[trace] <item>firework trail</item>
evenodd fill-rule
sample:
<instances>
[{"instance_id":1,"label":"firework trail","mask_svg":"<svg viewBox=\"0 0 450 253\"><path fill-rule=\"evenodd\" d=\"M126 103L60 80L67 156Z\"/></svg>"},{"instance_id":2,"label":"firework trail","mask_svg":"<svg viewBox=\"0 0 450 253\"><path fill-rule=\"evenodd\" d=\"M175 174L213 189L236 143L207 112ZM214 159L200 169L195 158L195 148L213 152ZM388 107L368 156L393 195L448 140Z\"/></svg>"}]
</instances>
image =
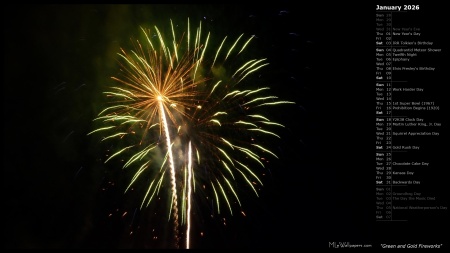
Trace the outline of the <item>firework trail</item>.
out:
<instances>
[{"instance_id":1,"label":"firework trail","mask_svg":"<svg viewBox=\"0 0 450 253\"><path fill-rule=\"evenodd\" d=\"M188 172L187 187L188 187L187 198L187 217L186 242L186 248L189 249L190 245L190 225L191 218L190 220L191 212L191 206L192 178L192 146L190 141L189 143L188 162L188 169L187 167Z\"/></svg>"},{"instance_id":2,"label":"firework trail","mask_svg":"<svg viewBox=\"0 0 450 253\"><path fill-rule=\"evenodd\" d=\"M233 215L232 204L242 205L238 196L237 186L246 185L258 196L258 187L263 185L256 168L263 168L270 156L278 158L271 150L265 147L268 138L281 138L272 129L284 126L269 119L264 108L293 102L280 100L275 96L269 94L270 88L262 84L260 79L253 77L253 73L267 65L266 59L245 59L244 52L254 36L244 40L243 34L229 44L226 36L218 43L210 45L210 34L202 34L201 22L192 37L188 18L186 30L177 36L171 20L171 34L165 37L156 26L152 30L141 28L145 43L132 40L134 49L128 52L122 48L119 54L120 76L111 78L119 84L105 92L111 103L93 120L102 125L90 133L103 133L102 141L115 140L118 147L115 152L106 159L104 163L119 156L125 158L123 168L134 167L136 170L125 192L141 178L151 178L140 207L148 206L161 189L167 189L170 193L170 201L169 220L172 216L175 236L175 247L179 246L179 227L186 225L186 248L190 248L191 218L192 206L194 199L196 191L203 191L214 200L215 209L219 215L224 204ZM181 198L181 210L177 207ZM178 192L182 192L182 197L178 198ZM178 219L181 213L181 225ZM167 188L167 182L171 187Z\"/></svg>"},{"instance_id":3,"label":"firework trail","mask_svg":"<svg viewBox=\"0 0 450 253\"><path fill-rule=\"evenodd\" d=\"M177 195L175 169L172 150L171 145L171 141L169 131L169 127L168 127L161 96L156 97L159 101L160 110L161 118L161 122L163 123L163 127L165 131L167 148L168 150L170 166L170 170L172 190L173 215L174 217L174 234L178 235L178 214ZM175 245L178 249L179 244L178 237L176 235L176 240Z\"/></svg>"}]
</instances>

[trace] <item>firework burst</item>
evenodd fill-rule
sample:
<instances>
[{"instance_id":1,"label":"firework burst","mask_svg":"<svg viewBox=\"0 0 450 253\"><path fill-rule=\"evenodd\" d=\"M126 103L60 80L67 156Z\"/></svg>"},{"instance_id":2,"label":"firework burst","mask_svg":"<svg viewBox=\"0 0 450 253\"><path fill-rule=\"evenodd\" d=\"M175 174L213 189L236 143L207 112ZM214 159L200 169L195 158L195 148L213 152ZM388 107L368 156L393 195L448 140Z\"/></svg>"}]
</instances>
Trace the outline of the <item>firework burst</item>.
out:
<instances>
[{"instance_id":1,"label":"firework burst","mask_svg":"<svg viewBox=\"0 0 450 253\"><path fill-rule=\"evenodd\" d=\"M177 35L171 20L171 32L167 37L156 27L149 29L141 28L144 40L133 41L134 50L128 51L122 49L119 54L120 76L111 78L117 83L105 93L110 103L93 121L101 122L101 126L90 133L99 133L103 135L102 141L115 141L122 145L106 159L104 163L122 157L124 161L123 168L135 168L134 174L125 192L141 178L151 179L143 194L141 208L150 204L163 189L167 189L170 195L169 219L173 220L176 247L179 247L179 230L182 225L186 226L186 248L190 248L191 212L195 193L201 190L208 193L214 201L213 205L215 212L220 213L224 208L232 214L234 203L241 206L237 186L246 185L258 197L258 186L262 185L260 168L264 168L264 161L270 156L277 158L276 154L264 146L259 140L270 138L281 138L274 131L284 125L272 121L264 114L266 107L293 103L269 94L270 88L250 80L254 73L268 64L266 59L245 59L243 53L254 37L245 37L243 34L232 40L227 37L223 38L217 45L210 45L210 33L204 34L200 25L191 33L188 19L187 29Z\"/></svg>"}]
</instances>

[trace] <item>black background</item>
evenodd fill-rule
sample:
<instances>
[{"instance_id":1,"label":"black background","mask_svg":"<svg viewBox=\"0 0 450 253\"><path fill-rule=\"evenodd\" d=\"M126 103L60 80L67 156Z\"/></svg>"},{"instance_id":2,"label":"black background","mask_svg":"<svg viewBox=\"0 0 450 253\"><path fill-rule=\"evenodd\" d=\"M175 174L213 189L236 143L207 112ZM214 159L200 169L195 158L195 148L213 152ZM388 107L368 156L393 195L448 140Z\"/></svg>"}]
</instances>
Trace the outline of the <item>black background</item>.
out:
<instances>
[{"instance_id":1,"label":"black background","mask_svg":"<svg viewBox=\"0 0 450 253\"><path fill-rule=\"evenodd\" d=\"M119 47L129 45L129 38L139 34L139 25L169 26L169 20L203 20L206 27L220 38L227 35L254 34L257 38L251 48L257 56L267 57L271 66L261 74L270 82L272 91L284 99L297 102L293 106L274 115L286 126L277 149L281 158L272 164L260 198L243 198L245 215L239 214L210 218L207 208L198 214L193 230L193 248L329 248L329 242L349 242L353 244L371 244L376 247L385 240L406 241L412 233L420 243L431 242L444 243L445 235L435 230L436 220L427 225L412 225L406 230L395 224L387 230L374 223L373 178L374 145L373 116L374 5L266 4L241 5L25 5L4 7L5 74L4 91L4 209L6 248L162 248L171 247L166 216L152 216L153 208L135 211L140 202L133 195L124 195L119 174L101 162L103 152L96 138L85 135L93 129L92 120L102 107L103 97L101 93L111 82L110 77L117 73L116 57Z\"/></svg>"}]
</instances>

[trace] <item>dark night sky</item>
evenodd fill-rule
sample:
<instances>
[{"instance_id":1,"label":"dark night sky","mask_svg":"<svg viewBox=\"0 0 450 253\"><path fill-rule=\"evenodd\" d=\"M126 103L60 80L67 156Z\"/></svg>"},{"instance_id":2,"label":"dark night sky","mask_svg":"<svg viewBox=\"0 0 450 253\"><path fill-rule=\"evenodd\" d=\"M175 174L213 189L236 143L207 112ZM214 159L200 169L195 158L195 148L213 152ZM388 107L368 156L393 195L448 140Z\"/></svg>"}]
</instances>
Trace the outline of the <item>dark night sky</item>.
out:
<instances>
[{"instance_id":1,"label":"dark night sky","mask_svg":"<svg viewBox=\"0 0 450 253\"><path fill-rule=\"evenodd\" d=\"M245 218L241 213L210 218L207 206L200 205L193 231L193 248L327 248L330 241L350 241L354 243L373 243L372 200L367 195L372 196L371 173L357 170L357 162L372 161L372 136L358 135L364 130L359 126L374 120L369 116L361 115L358 122L347 114L355 104L372 111L372 104L365 97L371 96L371 91L361 90L360 96L349 98L344 94L353 93L358 76L372 75L371 68L365 69L373 55L371 49L349 54L350 42L358 48L372 47L372 7L368 15L355 13L351 16L330 6L279 4L274 6L258 5L28 5L4 7L5 74L4 95L4 209L6 248L163 248L171 246L164 242L168 216L151 216L161 208L149 208L132 215L140 203L136 195L124 195L119 173L101 162L103 151L96 138L85 135L93 129L92 121L103 104L102 92L111 82L110 77L117 73L116 56L120 46L129 46L129 38L139 34L139 25L167 27L171 17L174 21L190 19L194 21L202 20L207 28L219 38L229 35L254 34L258 36L250 50L258 57L267 57L271 67L262 73L269 82L273 92L283 99L297 102L290 109L277 112L276 117L287 127L279 134L283 137L276 147L281 159L273 162L260 198L244 198ZM368 31L356 28L355 21L368 24ZM354 71L353 80L346 75L347 71ZM157 233L159 240L150 240Z\"/></svg>"}]
</instances>

